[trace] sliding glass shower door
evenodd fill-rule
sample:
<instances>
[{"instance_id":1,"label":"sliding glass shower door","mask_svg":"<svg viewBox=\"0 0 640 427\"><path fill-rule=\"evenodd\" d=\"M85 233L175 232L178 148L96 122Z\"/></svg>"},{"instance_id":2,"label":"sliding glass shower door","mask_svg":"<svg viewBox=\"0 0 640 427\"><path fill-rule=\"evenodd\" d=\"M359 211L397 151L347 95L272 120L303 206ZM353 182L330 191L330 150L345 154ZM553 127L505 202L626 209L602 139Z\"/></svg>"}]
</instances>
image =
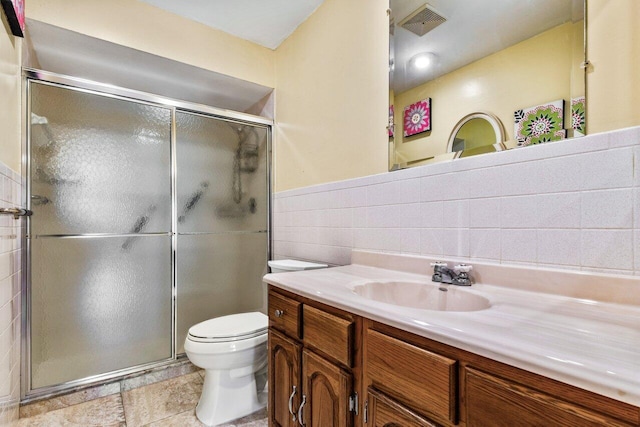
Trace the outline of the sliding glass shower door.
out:
<instances>
[{"instance_id":1,"label":"sliding glass shower door","mask_svg":"<svg viewBox=\"0 0 640 427\"><path fill-rule=\"evenodd\" d=\"M31 272L30 286L31 388L42 388L172 357L171 142L171 109L42 83L30 82L30 195L32 212L28 232Z\"/></svg>"},{"instance_id":2,"label":"sliding glass shower door","mask_svg":"<svg viewBox=\"0 0 640 427\"><path fill-rule=\"evenodd\" d=\"M261 279L266 267L268 193L267 184L267 129L192 113L177 111L176 116L177 154L178 258L177 339L178 353L184 352L184 342L190 326L214 317L235 313L260 310L263 303Z\"/></svg>"},{"instance_id":3,"label":"sliding glass shower door","mask_svg":"<svg viewBox=\"0 0 640 427\"><path fill-rule=\"evenodd\" d=\"M27 222L27 251L24 388L26 396L37 396L98 382L176 361L182 352L187 330L194 324L217 316L263 309L262 279L268 256L269 169L269 125L196 112L171 105L159 98L116 88L114 95L95 90L91 84L74 88L76 80L56 77L51 81L28 78L27 207L34 212Z\"/></svg>"}]
</instances>

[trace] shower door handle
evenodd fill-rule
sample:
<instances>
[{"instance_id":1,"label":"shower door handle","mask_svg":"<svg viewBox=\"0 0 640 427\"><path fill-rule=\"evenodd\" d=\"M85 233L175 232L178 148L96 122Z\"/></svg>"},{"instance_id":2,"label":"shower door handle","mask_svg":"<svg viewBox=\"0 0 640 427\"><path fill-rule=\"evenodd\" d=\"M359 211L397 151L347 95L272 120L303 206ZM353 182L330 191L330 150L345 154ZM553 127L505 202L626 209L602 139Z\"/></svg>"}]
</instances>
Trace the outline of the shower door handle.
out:
<instances>
[{"instance_id":1,"label":"shower door handle","mask_svg":"<svg viewBox=\"0 0 640 427\"><path fill-rule=\"evenodd\" d=\"M0 208L0 214L14 215L13 216L15 220L19 219L19 217L24 216L30 216L34 213L31 210L19 208Z\"/></svg>"}]
</instances>

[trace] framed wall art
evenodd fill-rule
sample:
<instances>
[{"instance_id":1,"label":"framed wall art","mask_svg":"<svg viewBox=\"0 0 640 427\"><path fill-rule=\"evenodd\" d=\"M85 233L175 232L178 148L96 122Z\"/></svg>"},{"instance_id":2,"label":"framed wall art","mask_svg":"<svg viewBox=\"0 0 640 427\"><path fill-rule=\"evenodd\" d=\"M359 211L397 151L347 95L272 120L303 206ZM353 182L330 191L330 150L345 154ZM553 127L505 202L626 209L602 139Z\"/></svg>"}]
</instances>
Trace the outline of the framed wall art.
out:
<instances>
[{"instance_id":1,"label":"framed wall art","mask_svg":"<svg viewBox=\"0 0 640 427\"><path fill-rule=\"evenodd\" d=\"M394 137L394 119L395 121L394 114L394 106L390 104L389 108L388 125L388 135L390 138Z\"/></svg>"},{"instance_id":2,"label":"framed wall art","mask_svg":"<svg viewBox=\"0 0 640 427\"><path fill-rule=\"evenodd\" d=\"M407 137L424 132L431 131L431 97L407 106L404 109L403 121L404 129L404 136Z\"/></svg>"},{"instance_id":3,"label":"framed wall art","mask_svg":"<svg viewBox=\"0 0 640 427\"><path fill-rule=\"evenodd\" d=\"M574 136L584 136L586 132L585 129L585 97L584 96L580 97L574 98L571 101L571 125L574 130Z\"/></svg>"},{"instance_id":4,"label":"framed wall art","mask_svg":"<svg viewBox=\"0 0 640 427\"><path fill-rule=\"evenodd\" d=\"M535 145L541 143L554 141L566 138L566 132L564 129L564 99L555 101L515 111L514 116L515 120L514 127L514 134L519 146Z\"/></svg>"},{"instance_id":5,"label":"framed wall art","mask_svg":"<svg viewBox=\"0 0 640 427\"><path fill-rule=\"evenodd\" d=\"M24 37L25 21L25 6L24 4L25 0L0 0L1 3L7 18L8 23L13 35L20 37Z\"/></svg>"}]
</instances>

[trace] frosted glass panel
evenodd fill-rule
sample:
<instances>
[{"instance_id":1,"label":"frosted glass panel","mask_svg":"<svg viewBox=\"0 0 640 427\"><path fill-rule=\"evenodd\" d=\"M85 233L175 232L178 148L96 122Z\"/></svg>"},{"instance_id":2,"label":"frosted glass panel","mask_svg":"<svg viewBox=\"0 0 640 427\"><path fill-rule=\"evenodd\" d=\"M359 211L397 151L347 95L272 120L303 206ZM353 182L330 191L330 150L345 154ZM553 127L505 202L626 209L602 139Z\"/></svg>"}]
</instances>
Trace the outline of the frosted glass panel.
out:
<instances>
[{"instance_id":1,"label":"frosted glass panel","mask_svg":"<svg viewBox=\"0 0 640 427\"><path fill-rule=\"evenodd\" d=\"M180 111L176 113L178 182L177 186L178 214L178 232L200 232L254 230L267 230L267 181L266 177L267 139L267 129L235 123Z\"/></svg>"},{"instance_id":2,"label":"frosted glass panel","mask_svg":"<svg viewBox=\"0 0 640 427\"><path fill-rule=\"evenodd\" d=\"M169 109L31 82L31 171L33 219L30 232L35 235L58 234L168 232L171 228L170 147L171 113Z\"/></svg>"},{"instance_id":3,"label":"frosted glass panel","mask_svg":"<svg viewBox=\"0 0 640 427\"><path fill-rule=\"evenodd\" d=\"M194 324L217 316L264 309L264 290L261 277L266 273L268 208L267 153L269 129L243 124L176 110L176 123L172 123L173 109L30 80L29 145L29 184L33 214L29 219L30 269L30 391L53 386L75 386L76 381L173 358L182 352L188 328ZM176 187L172 189L172 161L176 161ZM176 132L176 151L171 148L172 124ZM177 229L172 224L173 208L177 214ZM172 265L172 250L176 250L176 266ZM177 247L172 249L172 239L177 239ZM174 266L178 279L173 283Z\"/></svg>"},{"instance_id":4,"label":"frosted glass panel","mask_svg":"<svg viewBox=\"0 0 640 427\"><path fill-rule=\"evenodd\" d=\"M145 237L57 238L32 239L31 244L32 265L31 284L32 311L31 322L32 388L47 386L171 357L172 316L171 259L171 238L167 236L143 236Z\"/></svg>"},{"instance_id":5,"label":"frosted glass panel","mask_svg":"<svg viewBox=\"0 0 640 427\"><path fill-rule=\"evenodd\" d=\"M260 310L263 305L263 293L262 276L266 274L267 248L267 233L236 233L234 234L219 234L178 236L177 335L177 353L184 353L184 343L189 327L202 321L215 317L235 313Z\"/></svg>"}]
</instances>

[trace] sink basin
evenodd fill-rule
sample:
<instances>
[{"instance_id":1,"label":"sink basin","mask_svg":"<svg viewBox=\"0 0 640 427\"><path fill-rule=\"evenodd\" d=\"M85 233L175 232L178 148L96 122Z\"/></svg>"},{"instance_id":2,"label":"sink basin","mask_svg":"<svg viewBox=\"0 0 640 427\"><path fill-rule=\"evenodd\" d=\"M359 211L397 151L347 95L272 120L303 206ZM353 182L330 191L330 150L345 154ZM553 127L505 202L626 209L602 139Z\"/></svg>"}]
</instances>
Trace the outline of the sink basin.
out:
<instances>
[{"instance_id":1,"label":"sink basin","mask_svg":"<svg viewBox=\"0 0 640 427\"><path fill-rule=\"evenodd\" d=\"M477 311L489 308L491 305L488 299L466 291L456 286L446 286L446 291L440 290L440 285L421 282L403 282L390 281L386 282L368 282L354 287L353 292L359 296L392 305L427 310L457 312Z\"/></svg>"}]
</instances>

